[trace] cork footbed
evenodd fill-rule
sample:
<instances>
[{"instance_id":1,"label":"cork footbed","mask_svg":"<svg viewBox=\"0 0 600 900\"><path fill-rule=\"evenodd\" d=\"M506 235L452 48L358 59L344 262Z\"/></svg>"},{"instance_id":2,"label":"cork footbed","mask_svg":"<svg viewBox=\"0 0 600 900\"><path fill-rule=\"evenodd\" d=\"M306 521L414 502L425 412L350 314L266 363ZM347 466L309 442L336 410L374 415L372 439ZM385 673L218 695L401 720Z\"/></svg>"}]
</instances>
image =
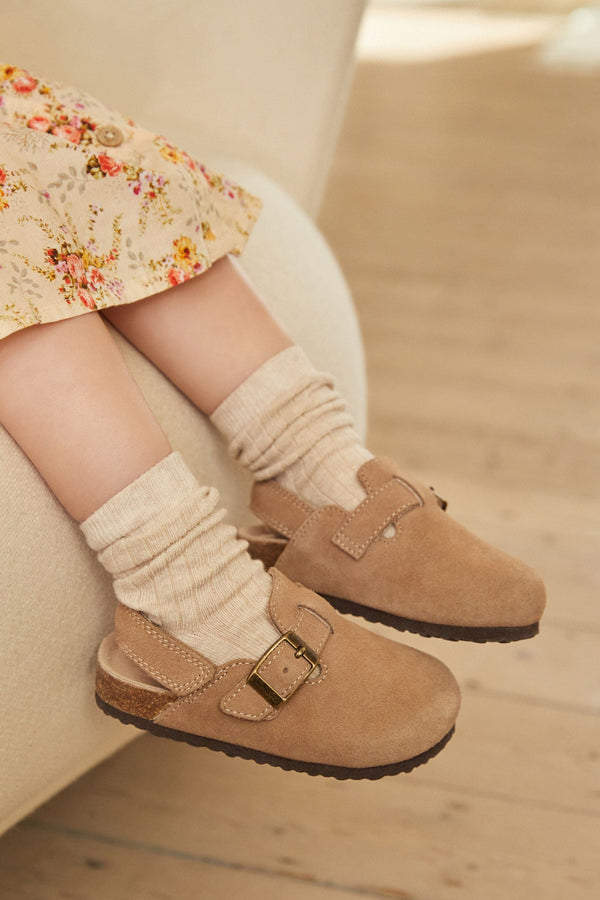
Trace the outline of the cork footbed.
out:
<instances>
[{"instance_id":1,"label":"cork footbed","mask_svg":"<svg viewBox=\"0 0 600 900\"><path fill-rule=\"evenodd\" d=\"M105 638L99 648L96 667L96 695L112 707L131 713L144 719L152 719L167 705L177 699L175 694L162 686L125 656L118 646L113 633Z\"/></svg>"}]
</instances>

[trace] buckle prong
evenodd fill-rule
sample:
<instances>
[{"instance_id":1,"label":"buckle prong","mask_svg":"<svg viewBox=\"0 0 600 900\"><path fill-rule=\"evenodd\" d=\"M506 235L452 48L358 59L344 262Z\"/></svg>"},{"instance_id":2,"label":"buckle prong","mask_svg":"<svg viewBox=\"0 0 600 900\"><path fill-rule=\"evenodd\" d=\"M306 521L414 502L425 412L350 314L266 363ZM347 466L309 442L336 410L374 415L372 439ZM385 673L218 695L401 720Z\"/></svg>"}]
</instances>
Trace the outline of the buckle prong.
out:
<instances>
[{"instance_id":1,"label":"buckle prong","mask_svg":"<svg viewBox=\"0 0 600 900\"><path fill-rule=\"evenodd\" d=\"M296 633L288 631L267 650L255 665L247 678L247 684L250 686L272 706L276 708L286 702L289 698L307 679L318 665L318 657L312 649L303 643ZM294 650L294 656L298 659L302 658L309 664L309 668L303 679L299 681L287 695L282 695L260 675L258 670L272 653L283 643L289 644Z\"/></svg>"}]
</instances>

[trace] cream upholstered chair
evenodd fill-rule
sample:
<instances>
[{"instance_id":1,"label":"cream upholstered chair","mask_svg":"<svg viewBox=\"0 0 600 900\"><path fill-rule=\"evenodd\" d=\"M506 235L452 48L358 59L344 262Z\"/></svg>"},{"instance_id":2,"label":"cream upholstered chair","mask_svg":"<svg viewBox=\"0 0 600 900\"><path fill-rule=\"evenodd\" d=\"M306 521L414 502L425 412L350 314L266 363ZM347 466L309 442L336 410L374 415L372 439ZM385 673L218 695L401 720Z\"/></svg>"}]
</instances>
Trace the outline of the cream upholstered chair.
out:
<instances>
[{"instance_id":1,"label":"cream upholstered chair","mask_svg":"<svg viewBox=\"0 0 600 900\"><path fill-rule=\"evenodd\" d=\"M48 78L76 84L150 128L162 132L211 165L223 169L264 199L264 210L241 262L272 307L317 366L332 371L362 430L365 422L364 366L360 338L349 293L334 258L313 223L337 137L352 68L353 47L365 0L158 0L104 1L69 0L53 5L50 17L45 0L4 0L0 33L0 60L22 66ZM0 427L2 469L0 533L0 833L65 785L135 736L134 732L100 714L93 701L94 656L99 641L111 628L114 600L109 580L86 546L77 527L6 432ZM248 478L228 460L222 443L201 414L135 350L119 337L125 358L164 429L200 479L217 485L235 523L247 521Z\"/></svg>"}]
</instances>

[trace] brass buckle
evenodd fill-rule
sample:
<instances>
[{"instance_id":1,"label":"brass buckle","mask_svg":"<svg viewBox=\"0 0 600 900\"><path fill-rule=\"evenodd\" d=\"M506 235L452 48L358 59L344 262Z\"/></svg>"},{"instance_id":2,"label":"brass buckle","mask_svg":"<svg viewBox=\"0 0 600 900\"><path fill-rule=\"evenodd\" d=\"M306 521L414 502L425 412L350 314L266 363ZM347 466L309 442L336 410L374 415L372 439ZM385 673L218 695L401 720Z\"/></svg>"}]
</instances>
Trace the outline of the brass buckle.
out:
<instances>
[{"instance_id":1,"label":"brass buckle","mask_svg":"<svg viewBox=\"0 0 600 900\"><path fill-rule=\"evenodd\" d=\"M296 633L288 631L265 652L247 677L247 684L260 694L272 707L277 708L288 700L299 686L304 683L318 665L318 658L314 651L304 643ZM282 643L289 643L294 649L296 658L302 658L309 663L310 668L303 680L286 696L280 695L257 671L267 659Z\"/></svg>"}]
</instances>

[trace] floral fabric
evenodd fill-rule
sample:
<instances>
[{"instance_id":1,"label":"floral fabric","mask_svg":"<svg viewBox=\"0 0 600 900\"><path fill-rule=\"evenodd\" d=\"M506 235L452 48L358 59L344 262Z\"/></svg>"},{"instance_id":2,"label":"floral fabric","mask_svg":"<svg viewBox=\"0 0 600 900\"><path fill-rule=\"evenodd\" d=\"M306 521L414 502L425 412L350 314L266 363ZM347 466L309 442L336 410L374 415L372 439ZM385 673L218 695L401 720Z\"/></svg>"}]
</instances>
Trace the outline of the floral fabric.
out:
<instances>
[{"instance_id":1,"label":"floral fabric","mask_svg":"<svg viewBox=\"0 0 600 900\"><path fill-rule=\"evenodd\" d=\"M88 95L65 85L47 82L18 67L0 64L0 338L32 324L59 320L97 309L132 302L178 284L204 271L226 253L241 254L261 207L261 201L232 181L206 167L161 136L140 128ZM109 142L116 130L118 146Z\"/></svg>"}]
</instances>

